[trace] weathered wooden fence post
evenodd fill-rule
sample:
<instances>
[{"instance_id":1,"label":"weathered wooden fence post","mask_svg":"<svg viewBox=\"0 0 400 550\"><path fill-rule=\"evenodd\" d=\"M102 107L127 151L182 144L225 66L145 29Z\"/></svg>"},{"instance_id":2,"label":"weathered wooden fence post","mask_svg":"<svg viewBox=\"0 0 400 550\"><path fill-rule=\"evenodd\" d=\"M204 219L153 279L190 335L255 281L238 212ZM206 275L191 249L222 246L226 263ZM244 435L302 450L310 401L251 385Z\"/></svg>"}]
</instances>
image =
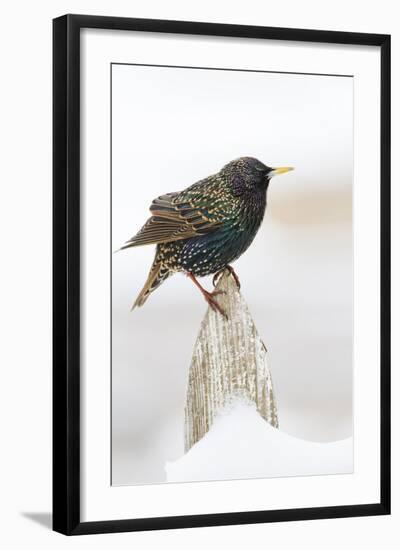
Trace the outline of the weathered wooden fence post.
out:
<instances>
[{"instance_id":1,"label":"weathered wooden fence post","mask_svg":"<svg viewBox=\"0 0 400 550\"><path fill-rule=\"evenodd\" d=\"M227 320L209 308L204 318L195 344L189 373L185 413L185 453L207 433L219 412L236 399L243 399L255 402L260 415L274 427L278 427L277 409L270 372L267 363L267 351L257 331L248 307L241 294L233 278L226 269L217 283L217 290L221 290L225 293L217 296L218 301L228 316Z\"/></svg>"}]
</instances>

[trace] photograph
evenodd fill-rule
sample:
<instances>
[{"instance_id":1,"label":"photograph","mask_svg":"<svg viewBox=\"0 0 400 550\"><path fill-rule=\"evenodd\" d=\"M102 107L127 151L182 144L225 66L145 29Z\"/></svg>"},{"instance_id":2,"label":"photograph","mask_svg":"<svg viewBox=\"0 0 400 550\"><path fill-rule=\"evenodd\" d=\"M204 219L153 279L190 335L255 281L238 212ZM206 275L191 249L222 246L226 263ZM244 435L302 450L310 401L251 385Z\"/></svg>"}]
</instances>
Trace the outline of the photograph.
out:
<instances>
[{"instance_id":1,"label":"photograph","mask_svg":"<svg viewBox=\"0 0 400 550\"><path fill-rule=\"evenodd\" d=\"M328 4L314 0L242 3L225 0L132 2L24 0L5 4L3 11L4 75L1 127L4 131L3 179L2 352L2 545L3 549L78 550L127 550L242 550L251 545L279 550L345 550L356 540L355 550L392 550L400 538L400 518L390 465L400 462L400 403L391 384L391 364L400 364L400 291L400 212L400 186L391 184L400 146L400 119L392 116L391 88L400 93L400 29L394 3L384 0L361 11L356 2Z\"/></svg>"},{"instance_id":2,"label":"photograph","mask_svg":"<svg viewBox=\"0 0 400 550\"><path fill-rule=\"evenodd\" d=\"M390 515L390 34L211 22L69 14L53 19L53 162L53 273L53 530L68 535L78 535Z\"/></svg>"},{"instance_id":3,"label":"photograph","mask_svg":"<svg viewBox=\"0 0 400 550\"><path fill-rule=\"evenodd\" d=\"M116 486L345 474L353 473L353 85L352 75L275 72L231 68L110 63L111 244L110 248L111 282L110 316L111 320L111 485Z\"/></svg>"}]
</instances>

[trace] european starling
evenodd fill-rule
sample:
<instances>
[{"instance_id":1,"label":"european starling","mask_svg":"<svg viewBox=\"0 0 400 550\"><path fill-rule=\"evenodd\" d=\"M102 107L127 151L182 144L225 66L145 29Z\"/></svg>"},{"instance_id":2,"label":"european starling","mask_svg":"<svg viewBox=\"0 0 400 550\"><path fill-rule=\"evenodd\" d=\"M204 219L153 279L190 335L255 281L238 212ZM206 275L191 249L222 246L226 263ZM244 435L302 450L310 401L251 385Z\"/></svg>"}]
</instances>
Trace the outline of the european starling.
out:
<instances>
[{"instance_id":1,"label":"european starling","mask_svg":"<svg viewBox=\"0 0 400 550\"><path fill-rule=\"evenodd\" d=\"M215 299L216 292L207 292L195 278L219 273L225 268L229 268L238 284L238 278L229 264L241 256L252 242L262 222L266 206L266 195L271 177L293 169L289 167L271 168L254 158L242 157L228 163L217 173L195 183L183 191L165 194L153 200L150 210L152 215L140 231L125 244L121 249L150 244L156 244L156 254L147 280L132 308L143 305L151 293L173 273L181 271L187 274L199 288L211 308L225 315Z\"/></svg>"}]
</instances>

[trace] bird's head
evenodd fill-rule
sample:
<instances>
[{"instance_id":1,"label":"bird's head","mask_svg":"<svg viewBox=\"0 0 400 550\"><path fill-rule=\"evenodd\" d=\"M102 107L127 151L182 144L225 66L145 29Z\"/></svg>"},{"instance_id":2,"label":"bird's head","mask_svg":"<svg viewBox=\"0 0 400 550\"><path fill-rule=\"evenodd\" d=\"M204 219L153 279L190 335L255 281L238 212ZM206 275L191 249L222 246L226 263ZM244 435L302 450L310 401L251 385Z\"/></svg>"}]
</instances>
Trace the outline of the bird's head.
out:
<instances>
[{"instance_id":1,"label":"bird's head","mask_svg":"<svg viewBox=\"0 0 400 550\"><path fill-rule=\"evenodd\" d=\"M230 162L222 168L221 172L229 177L232 187L233 192L236 196L248 193L253 193L267 190L270 180L273 176L285 173L294 169L291 167L286 167L272 168L264 164L256 158L250 157L242 157Z\"/></svg>"}]
</instances>

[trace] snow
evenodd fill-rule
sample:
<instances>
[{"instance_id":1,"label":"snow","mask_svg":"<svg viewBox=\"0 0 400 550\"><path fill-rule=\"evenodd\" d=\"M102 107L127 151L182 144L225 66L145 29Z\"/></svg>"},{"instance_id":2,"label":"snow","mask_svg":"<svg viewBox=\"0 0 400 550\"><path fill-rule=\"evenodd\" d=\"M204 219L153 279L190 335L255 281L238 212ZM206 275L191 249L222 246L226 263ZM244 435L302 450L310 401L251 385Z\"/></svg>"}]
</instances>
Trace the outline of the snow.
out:
<instances>
[{"instance_id":1,"label":"snow","mask_svg":"<svg viewBox=\"0 0 400 550\"><path fill-rule=\"evenodd\" d=\"M207 434L183 456L174 462L167 462L165 468L168 482L176 482L276 477L350 473L353 471L353 438L327 443L321 443L302 440L273 427L262 418L257 411L254 403L238 400L219 414Z\"/></svg>"}]
</instances>

